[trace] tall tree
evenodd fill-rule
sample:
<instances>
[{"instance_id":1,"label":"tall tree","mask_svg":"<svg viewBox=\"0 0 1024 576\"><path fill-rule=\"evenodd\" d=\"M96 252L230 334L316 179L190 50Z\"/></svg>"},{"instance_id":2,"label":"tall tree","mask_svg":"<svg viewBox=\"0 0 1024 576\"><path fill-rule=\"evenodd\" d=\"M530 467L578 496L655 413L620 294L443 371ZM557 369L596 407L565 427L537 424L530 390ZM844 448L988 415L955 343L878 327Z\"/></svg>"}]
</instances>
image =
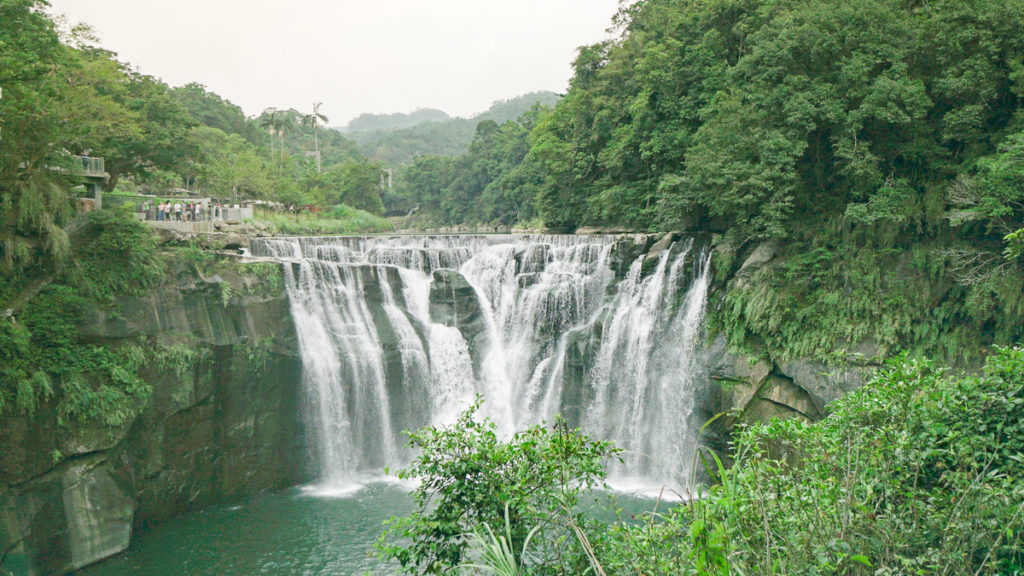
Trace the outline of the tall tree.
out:
<instances>
[{"instance_id":1,"label":"tall tree","mask_svg":"<svg viewBox=\"0 0 1024 576\"><path fill-rule=\"evenodd\" d=\"M314 131L314 139L317 167L317 172L322 173L321 159L319 147L318 128L321 122L325 124L330 120L320 112L321 102L315 102L311 113L307 115L303 116L303 123L312 126Z\"/></svg>"},{"instance_id":2,"label":"tall tree","mask_svg":"<svg viewBox=\"0 0 1024 576\"><path fill-rule=\"evenodd\" d=\"M280 156L278 168L279 172L284 159L285 145L285 135L293 132L295 128L295 122L291 115L286 111L279 111L274 115L273 120L274 132L279 136L279 156Z\"/></svg>"},{"instance_id":3,"label":"tall tree","mask_svg":"<svg viewBox=\"0 0 1024 576\"><path fill-rule=\"evenodd\" d=\"M275 148L275 143L274 139L278 125L278 119L279 111L274 108L269 108L264 110L260 120L259 126L268 132L270 139L271 163L272 165L276 165L274 150Z\"/></svg>"}]
</instances>

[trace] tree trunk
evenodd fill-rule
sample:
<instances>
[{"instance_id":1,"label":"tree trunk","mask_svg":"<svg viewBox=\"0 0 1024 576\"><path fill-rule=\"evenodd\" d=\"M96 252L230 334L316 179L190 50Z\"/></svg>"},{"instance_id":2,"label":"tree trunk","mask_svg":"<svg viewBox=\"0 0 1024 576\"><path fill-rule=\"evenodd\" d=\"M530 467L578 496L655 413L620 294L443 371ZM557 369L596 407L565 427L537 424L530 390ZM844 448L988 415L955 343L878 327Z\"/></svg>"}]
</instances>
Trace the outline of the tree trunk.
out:
<instances>
[{"instance_id":1,"label":"tree trunk","mask_svg":"<svg viewBox=\"0 0 1024 576\"><path fill-rule=\"evenodd\" d=\"M321 173L321 159L319 150L318 139L318 122L314 117L313 127L314 125L314 135L317 167L318 173Z\"/></svg>"}]
</instances>

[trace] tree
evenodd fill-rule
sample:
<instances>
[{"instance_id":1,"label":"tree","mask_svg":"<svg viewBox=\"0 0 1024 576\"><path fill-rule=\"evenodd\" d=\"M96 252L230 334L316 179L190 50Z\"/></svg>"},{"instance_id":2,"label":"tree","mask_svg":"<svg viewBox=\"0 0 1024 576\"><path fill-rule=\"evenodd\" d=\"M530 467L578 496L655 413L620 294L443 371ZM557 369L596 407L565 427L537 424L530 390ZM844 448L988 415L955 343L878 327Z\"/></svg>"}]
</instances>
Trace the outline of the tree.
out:
<instances>
[{"instance_id":1,"label":"tree","mask_svg":"<svg viewBox=\"0 0 1024 576\"><path fill-rule=\"evenodd\" d=\"M321 122L325 124L330 120L319 111L322 103L317 102L313 104L313 112L302 117L303 124L312 126L314 130L314 138L317 168L318 173L322 172L319 144L318 128Z\"/></svg>"},{"instance_id":2,"label":"tree","mask_svg":"<svg viewBox=\"0 0 1024 576\"><path fill-rule=\"evenodd\" d=\"M376 214L383 214L384 209L380 196L382 188L382 177L383 165L378 161L349 159L331 168L325 175L328 188L328 198L333 200L331 204L344 204Z\"/></svg>"},{"instance_id":3,"label":"tree","mask_svg":"<svg viewBox=\"0 0 1024 576\"><path fill-rule=\"evenodd\" d=\"M61 44L53 23L44 12L45 2L38 0L6 0L0 4L0 87L4 88L0 102L0 272L5 276L37 263L42 258L59 262L69 254L70 246L62 226L68 222L72 213L65 181L49 167L62 165L61 145L62 117L53 112L65 95L63 78L74 64L66 47ZM14 284L5 278L0 284L9 289Z\"/></svg>"},{"instance_id":4,"label":"tree","mask_svg":"<svg viewBox=\"0 0 1024 576\"><path fill-rule=\"evenodd\" d=\"M200 153L196 166L199 186L211 193L222 197L236 192L248 197L263 198L271 195L270 175L265 163L248 141L238 134L226 134L219 129L206 126L201 126L193 129L191 137L197 144Z\"/></svg>"},{"instance_id":5,"label":"tree","mask_svg":"<svg viewBox=\"0 0 1024 576\"><path fill-rule=\"evenodd\" d=\"M279 137L279 150L282 162L285 150L285 135L290 134L295 130L295 123L294 119L288 111L279 111L274 118L274 131ZM280 162L279 169L280 171Z\"/></svg>"},{"instance_id":6,"label":"tree","mask_svg":"<svg viewBox=\"0 0 1024 576\"><path fill-rule=\"evenodd\" d=\"M246 118L241 108L224 99L220 96L207 90L202 84L194 82L172 89L172 94L186 109L194 120L199 124L219 129L228 134L238 134L255 146L260 145L259 127L256 123Z\"/></svg>"},{"instance_id":7,"label":"tree","mask_svg":"<svg viewBox=\"0 0 1024 576\"><path fill-rule=\"evenodd\" d=\"M277 166L274 154L275 144L274 139L279 123L278 117L279 111L274 108L268 108L263 111L259 123L260 128L266 130L270 137L271 164Z\"/></svg>"}]
</instances>

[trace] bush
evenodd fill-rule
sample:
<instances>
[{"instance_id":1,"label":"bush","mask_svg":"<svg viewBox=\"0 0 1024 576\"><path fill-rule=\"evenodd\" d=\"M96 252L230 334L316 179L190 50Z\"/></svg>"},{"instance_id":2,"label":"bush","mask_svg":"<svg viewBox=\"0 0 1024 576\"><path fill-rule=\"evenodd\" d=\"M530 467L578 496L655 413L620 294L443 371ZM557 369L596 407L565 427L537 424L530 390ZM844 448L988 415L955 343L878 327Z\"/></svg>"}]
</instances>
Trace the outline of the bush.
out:
<instances>
[{"instance_id":1,"label":"bush","mask_svg":"<svg viewBox=\"0 0 1024 576\"><path fill-rule=\"evenodd\" d=\"M585 522L576 508L581 492L604 485L603 459L616 453L609 443L595 441L566 426L559 418L552 427L535 426L518 433L506 442L499 439L493 421L476 419L479 401L463 413L452 426L444 428L428 427L410 434L410 446L421 451L409 467L398 473L400 478L419 478L420 484L412 494L418 509L408 516L391 518L377 545L381 558L398 562L406 573L440 574L464 563L475 529L505 526L506 544L512 550L523 550L531 532L536 531L532 539L534 573L557 573L570 566L569 573L580 573L588 561L574 532Z\"/></svg>"},{"instance_id":2,"label":"bush","mask_svg":"<svg viewBox=\"0 0 1024 576\"><path fill-rule=\"evenodd\" d=\"M293 215L264 213L259 215L258 219L270 225L277 233L296 235L325 234L356 234L389 232L392 228L390 222L383 218L362 210L356 209L343 204L332 207L325 215L313 215L305 214Z\"/></svg>"},{"instance_id":3,"label":"bush","mask_svg":"<svg viewBox=\"0 0 1024 576\"><path fill-rule=\"evenodd\" d=\"M831 416L815 424L792 419L748 427L737 435L734 467L726 469L716 462L712 469L718 482L697 499L652 524L653 534L635 530L618 531L602 549L605 565L622 564L621 573L661 574L668 556L686 562L679 572L693 574L1014 574L1024 571L1024 385L1024 349L1004 349L991 356L982 375L955 378L926 361L899 358L870 384L836 402ZM636 554L639 547L647 547L647 554Z\"/></svg>"}]
</instances>

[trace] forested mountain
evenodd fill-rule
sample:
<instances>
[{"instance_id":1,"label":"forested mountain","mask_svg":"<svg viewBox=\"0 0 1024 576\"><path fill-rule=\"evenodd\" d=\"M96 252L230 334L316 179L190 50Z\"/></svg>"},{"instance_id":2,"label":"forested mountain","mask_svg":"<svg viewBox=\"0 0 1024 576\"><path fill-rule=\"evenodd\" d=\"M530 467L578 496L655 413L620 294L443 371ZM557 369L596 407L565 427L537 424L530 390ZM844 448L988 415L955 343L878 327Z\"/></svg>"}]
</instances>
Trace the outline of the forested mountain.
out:
<instances>
[{"instance_id":1,"label":"forested mountain","mask_svg":"<svg viewBox=\"0 0 1024 576\"><path fill-rule=\"evenodd\" d=\"M454 156L466 152L479 123L485 121L492 121L499 124L519 117L538 103L545 106L554 104L559 96L550 92L533 92L493 103L489 109L469 118L427 119L401 128L381 127L371 129L355 128L351 122L345 132L346 136L357 142L362 153L368 157L377 159L391 166L399 166L407 164L418 155ZM432 110L421 110L408 115L397 114L383 117L364 115L354 120L359 126L379 124L385 121L392 127L416 119L443 114Z\"/></svg>"},{"instance_id":2,"label":"forested mountain","mask_svg":"<svg viewBox=\"0 0 1024 576\"><path fill-rule=\"evenodd\" d=\"M403 175L399 197L426 221L450 224L528 218L534 208L548 228L567 230L590 224L649 229L699 228L722 234L716 267L728 272L731 256L770 240L784 257L747 288L734 291L716 317L736 346L770 346L794 354L817 354L869 336L888 346L918 347L947 356L961 356L963 341L1010 343L1024 335L1024 274L1021 257L1024 216L1024 2L967 0L642 0L620 10L620 37L580 49L568 93L550 110L528 120L529 135L507 123L497 132L479 129L468 153L457 159L419 158ZM509 199L526 211L498 207Z\"/></svg>"},{"instance_id":3,"label":"forested mountain","mask_svg":"<svg viewBox=\"0 0 1024 576\"><path fill-rule=\"evenodd\" d=\"M364 113L351 120L343 127L339 129L342 133L352 133L365 138L374 133L384 133L410 127L427 122L441 122L451 118L448 114L440 110L427 108L422 108L409 113L376 114Z\"/></svg>"}]
</instances>

